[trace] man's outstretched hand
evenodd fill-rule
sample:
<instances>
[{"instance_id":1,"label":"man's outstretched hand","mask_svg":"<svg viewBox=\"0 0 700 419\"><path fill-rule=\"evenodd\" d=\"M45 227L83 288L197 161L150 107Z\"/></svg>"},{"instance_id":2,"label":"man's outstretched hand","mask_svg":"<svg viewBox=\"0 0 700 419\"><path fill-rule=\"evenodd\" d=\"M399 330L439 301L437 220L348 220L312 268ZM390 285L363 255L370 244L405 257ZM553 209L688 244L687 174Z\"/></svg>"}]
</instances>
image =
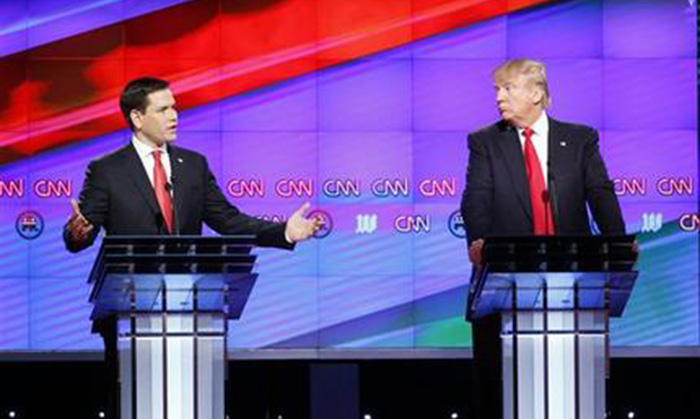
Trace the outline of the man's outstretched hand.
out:
<instances>
[{"instance_id":1,"label":"man's outstretched hand","mask_svg":"<svg viewBox=\"0 0 700 419\"><path fill-rule=\"evenodd\" d=\"M310 209L310 203L304 203L298 210L293 213L286 223L285 236L289 242L294 243L308 239L323 226L323 222L320 217L306 218L305 214Z\"/></svg>"},{"instance_id":2,"label":"man's outstretched hand","mask_svg":"<svg viewBox=\"0 0 700 419\"><path fill-rule=\"evenodd\" d=\"M73 211L71 218L69 219L67 227L73 241L80 243L85 242L89 236L90 232L93 230L93 226L81 213L77 202L75 199L71 199L70 203Z\"/></svg>"}]
</instances>

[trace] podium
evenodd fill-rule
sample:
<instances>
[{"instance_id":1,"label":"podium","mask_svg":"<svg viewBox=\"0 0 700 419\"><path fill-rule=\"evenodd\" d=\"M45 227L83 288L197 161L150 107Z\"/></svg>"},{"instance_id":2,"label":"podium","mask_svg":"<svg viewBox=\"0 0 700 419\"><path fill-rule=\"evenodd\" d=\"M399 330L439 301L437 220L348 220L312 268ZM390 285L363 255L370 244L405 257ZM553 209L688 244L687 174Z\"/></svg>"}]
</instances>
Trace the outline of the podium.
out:
<instances>
[{"instance_id":1,"label":"podium","mask_svg":"<svg viewBox=\"0 0 700 419\"><path fill-rule=\"evenodd\" d=\"M254 236L205 237L195 236L168 236L128 237L106 236L88 278L93 287L89 300L93 303L92 320L99 322L112 316L116 317L121 409L121 419L225 419L225 385L227 366L227 320L239 318L258 275L252 273L256 258L251 252Z\"/></svg>"},{"instance_id":2,"label":"podium","mask_svg":"<svg viewBox=\"0 0 700 419\"><path fill-rule=\"evenodd\" d=\"M605 396L605 382L609 372L609 318L621 316L631 293L638 273L633 270L636 259L633 236L603 237L599 236L563 237L544 237L488 238L484 244L482 269L475 271L470 288L466 319L472 321L494 314L500 316L503 411L503 419L600 419L606 417Z\"/></svg>"}]
</instances>

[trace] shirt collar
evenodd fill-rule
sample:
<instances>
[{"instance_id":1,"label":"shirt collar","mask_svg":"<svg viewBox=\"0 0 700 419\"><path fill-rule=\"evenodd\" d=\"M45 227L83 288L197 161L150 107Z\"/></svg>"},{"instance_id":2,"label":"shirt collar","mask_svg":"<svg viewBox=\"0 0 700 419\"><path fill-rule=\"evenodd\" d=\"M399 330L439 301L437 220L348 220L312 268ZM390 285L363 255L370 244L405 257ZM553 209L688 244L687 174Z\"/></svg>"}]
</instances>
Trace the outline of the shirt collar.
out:
<instances>
[{"instance_id":1,"label":"shirt collar","mask_svg":"<svg viewBox=\"0 0 700 419\"><path fill-rule=\"evenodd\" d=\"M154 149L137 138L136 135L132 135L132 143L140 159L143 159L152 153L156 150L160 150L163 156L167 157L168 153L167 146L164 144L159 147Z\"/></svg>"},{"instance_id":2,"label":"shirt collar","mask_svg":"<svg viewBox=\"0 0 700 419\"><path fill-rule=\"evenodd\" d=\"M539 117L531 127L530 127L533 131L535 135L542 135L548 131L549 125L548 117L545 111L543 110ZM523 128L518 128L518 133L522 136L525 129Z\"/></svg>"}]
</instances>

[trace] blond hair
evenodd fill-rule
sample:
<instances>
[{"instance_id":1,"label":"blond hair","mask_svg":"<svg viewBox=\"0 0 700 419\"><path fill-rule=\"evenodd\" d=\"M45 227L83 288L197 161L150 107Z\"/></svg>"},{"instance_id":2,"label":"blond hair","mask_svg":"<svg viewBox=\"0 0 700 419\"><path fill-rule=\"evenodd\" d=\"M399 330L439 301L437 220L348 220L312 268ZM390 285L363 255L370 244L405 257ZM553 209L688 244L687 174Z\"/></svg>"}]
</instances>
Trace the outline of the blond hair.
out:
<instances>
[{"instance_id":1,"label":"blond hair","mask_svg":"<svg viewBox=\"0 0 700 419\"><path fill-rule=\"evenodd\" d=\"M495 69L493 73L493 77L495 82L511 80L519 76L524 76L527 81L533 83L543 91L543 98L541 105L545 108L550 107L552 102L548 87L546 72L546 67L544 63L535 60L527 59L516 59L507 61Z\"/></svg>"}]
</instances>

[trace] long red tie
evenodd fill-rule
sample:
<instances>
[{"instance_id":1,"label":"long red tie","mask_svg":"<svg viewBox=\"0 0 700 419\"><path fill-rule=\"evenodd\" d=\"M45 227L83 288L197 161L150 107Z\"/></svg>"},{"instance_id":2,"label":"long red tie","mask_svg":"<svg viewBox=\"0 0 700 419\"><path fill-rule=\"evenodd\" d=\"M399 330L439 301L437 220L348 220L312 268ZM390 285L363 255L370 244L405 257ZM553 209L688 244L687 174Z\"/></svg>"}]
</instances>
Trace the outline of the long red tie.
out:
<instances>
[{"instance_id":1,"label":"long red tie","mask_svg":"<svg viewBox=\"0 0 700 419\"><path fill-rule=\"evenodd\" d=\"M523 134L525 138L524 151L525 163L529 184L531 201L533 216L533 233L538 236L554 234L554 229L551 209L547 197L547 193L546 184L539 160L532 141L533 130L529 127L524 130Z\"/></svg>"},{"instance_id":2,"label":"long red tie","mask_svg":"<svg viewBox=\"0 0 700 419\"><path fill-rule=\"evenodd\" d=\"M153 176L154 182L154 186L156 197L162 213L166 228L169 233L172 233L173 229L173 220L172 199L170 193L166 187L167 181L167 177L163 166L161 160L162 151L158 150L153 151L154 157L154 172Z\"/></svg>"}]
</instances>

